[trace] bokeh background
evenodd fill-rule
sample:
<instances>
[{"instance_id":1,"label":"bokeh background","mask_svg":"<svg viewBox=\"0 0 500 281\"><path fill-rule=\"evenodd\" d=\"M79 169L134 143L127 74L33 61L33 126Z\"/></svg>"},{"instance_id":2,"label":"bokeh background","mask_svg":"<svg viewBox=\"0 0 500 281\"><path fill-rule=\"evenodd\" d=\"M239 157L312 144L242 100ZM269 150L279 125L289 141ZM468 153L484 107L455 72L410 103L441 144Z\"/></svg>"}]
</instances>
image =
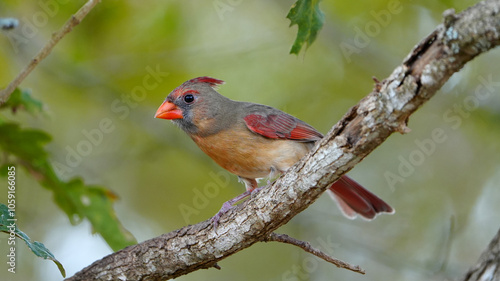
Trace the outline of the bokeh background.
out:
<instances>
[{"instance_id":1,"label":"bokeh background","mask_svg":"<svg viewBox=\"0 0 500 281\"><path fill-rule=\"evenodd\" d=\"M106 186L121 197L114 207L121 222L140 241L210 218L224 202L243 191L243 185L204 155L184 133L168 121L153 118L156 109L171 90L190 78L207 75L226 81L219 92L233 99L267 104L293 114L326 133L348 109L369 93L374 85L372 76L382 79L388 76L416 44L440 23L442 12L450 7L460 11L477 2L469 0L386 1L382 0L337 1L324 0L320 5L325 14L325 24L314 44L298 56L288 54L297 31L285 17L294 1L185 1L126 1L104 0L54 50L21 85L46 104L47 114L36 117L23 113L4 116L22 123L24 128L40 128L54 136L49 148L53 163L66 163L69 151L74 150L85 137L82 130L98 129L102 119L111 119L114 128L72 169L60 172L61 178L82 177L86 183ZM459 278L477 259L499 227L500 201L500 91L499 50L494 50L477 58L456 74L435 97L409 119L410 134L392 136L348 174L394 206L397 214L382 216L371 222L345 219L328 197L324 196L278 231L306 241L336 257L363 267L368 273L364 276L340 269L289 245L270 243L257 244L220 262L221 270L200 270L177 280L449 280ZM94 235L87 221L73 227L64 213L53 204L52 194L20 169L17 184L17 214L19 227L33 239L44 243L64 265L69 276L112 251L99 235ZM0 1L0 17L17 17L21 24L17 30L0 33L0 87L6 86L49 38L85 1ZM17 274L8 273L6 263L7 235L0 235L0 280L61 280L61 276L53 263L37 258L19 241ZM152 71L160 74L144 95L132 96ZM215 182L214 175L230 181L209 191L206 186ZM445 141L433 141L434 129L444 134ZM7 190L2 183L0 202L6 202ZM206 200L192 201L201 192ZM13 40L21 34L24 40Z\"/></svg>"}]
</instances>

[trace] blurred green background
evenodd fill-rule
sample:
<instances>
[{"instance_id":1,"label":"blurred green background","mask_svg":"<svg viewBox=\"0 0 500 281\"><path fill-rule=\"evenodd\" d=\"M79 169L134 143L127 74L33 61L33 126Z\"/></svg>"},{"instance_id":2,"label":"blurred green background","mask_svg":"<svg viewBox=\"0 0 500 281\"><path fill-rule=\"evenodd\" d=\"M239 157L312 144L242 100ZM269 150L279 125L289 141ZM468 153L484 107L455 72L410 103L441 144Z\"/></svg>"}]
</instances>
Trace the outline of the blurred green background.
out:
<instances>
[{"instance_id":1,"label":"blurred green background","mask_svg":"<svg viewBox=\"0 0 500 281\"><path fill-rule=\"evenodd\" d=\"M320 6L325 14L325 24L314 44L298 56L288 54L297 31L285 17L294 1L152 1L126 1L104 0L54 50L21 85L46 105L47 113L37 117L21 112L17 114L3 113L5 118L18 121L26 128L40 128L54 136L49 148L53 163L67 164L68 154L88 139L82 131L98 130L101 120L111 120L113 127L74 167L58 172L63 179L82 176L86 183L106 186L121 197L114 207L121 222L140 241L210 218L224 202L243 191L243 185L204 155L184 133L169 122L152 117L168 92L187 80L199 76L210 76L227 81L218 91L233 99L267 104L293 114L325 133L355 104L374 88L373 75L381 80L389 75L415 45L440 23L442 12L450 7L460 11L477 2L468 0L385 1L381 0L339 1L322 1ZM345 219L326 195L278 231L306 241L336 257L363 267L368 273L364 276L337 268L294 247L275 243L257 244L220 262L221 270L201 270L177 280L444 280L459 278L477 259L499 227L500 137L500 93L499 50L493 50L473 61L453 77L435 97L409 119L410 134L392 136L351 171L350 175L396 208L396 214L381 216L371 222ZM65 266L68 276L111 252L100 236L94 235L87 221L73 227L63 212L53 204L52 194L19 168L17 184L17 214L19 227L33 239L43 242ZM85 1L0 1L0 17L17 17L21 24L17 29L0 33L0 87L5 87L50 37ZM22 243L17 248L17 274L7 272L6 260L7 235L0 235L0 280L61 280L55 264L35 257ZM440 130L447 138L442 142L432 141L433 130ZM159 73L143 93L138 91L146 87L144 79L153 72ZM230 182L211 190L207 186L217 182L213 175ZM6 184L1 183L0 202L6 202ZM388 176L398 176L398 182L388 182ZM192 201L200 192L206 200ZM350 46L353 53L345 54L345 46Z\"/></svg>"}]
</instances>

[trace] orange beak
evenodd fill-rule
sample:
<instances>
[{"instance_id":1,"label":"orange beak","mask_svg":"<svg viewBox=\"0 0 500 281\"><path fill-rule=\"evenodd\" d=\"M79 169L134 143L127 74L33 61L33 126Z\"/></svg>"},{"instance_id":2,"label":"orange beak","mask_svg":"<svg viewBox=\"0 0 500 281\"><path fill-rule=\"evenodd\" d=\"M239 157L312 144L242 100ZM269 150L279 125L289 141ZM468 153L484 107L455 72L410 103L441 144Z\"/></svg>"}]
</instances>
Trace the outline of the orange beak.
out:
<instances>
[{"instance_id":1,"label":"orange beak","mask_svg":"<svg viewBox=\"0 0 500 281\"><path fill-rule=\"evenodd\" d=\"M168 101L164 101L160 107L158 109L154 117L156 118L167 119L169 120L174 119L181 119L183 118L182 111L174 104Z\"/></svg>"}]
</instances>

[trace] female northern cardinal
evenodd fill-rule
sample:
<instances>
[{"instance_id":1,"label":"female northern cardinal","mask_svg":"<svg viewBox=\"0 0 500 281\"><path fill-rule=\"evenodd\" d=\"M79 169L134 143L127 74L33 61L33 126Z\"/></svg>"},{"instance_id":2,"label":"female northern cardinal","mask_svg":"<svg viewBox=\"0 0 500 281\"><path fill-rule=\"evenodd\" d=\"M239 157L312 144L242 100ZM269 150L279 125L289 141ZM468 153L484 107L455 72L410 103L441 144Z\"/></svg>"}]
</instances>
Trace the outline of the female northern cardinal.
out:
<instances>
[{"instance_id":1,"label":"female northern cardinal","mask_svg":"<svg viewBox=\"0 0 500 281\"><path fill-rule=\"evenodd\" d=\"M306 123L286 113L272 107L253 103L234 101L219 94L215 89L225 81L207 77L199 77L187 81L172 91L156 112L155 117L171 120L187 133L202 150L223 168L236 175L245 183L246 192L229 201L225 202L221 209L212 220L216 226L221 215L231 208L233 204L250 195L257 187L257 179L284 172L303 157L323 135ZM366 219L371 220L379 213L394 213L394 209L375 195L347 176L343 176L329 188L328 192L337 203L345 216L352 219L358 214Z\"/></svg>"}]
</instances>

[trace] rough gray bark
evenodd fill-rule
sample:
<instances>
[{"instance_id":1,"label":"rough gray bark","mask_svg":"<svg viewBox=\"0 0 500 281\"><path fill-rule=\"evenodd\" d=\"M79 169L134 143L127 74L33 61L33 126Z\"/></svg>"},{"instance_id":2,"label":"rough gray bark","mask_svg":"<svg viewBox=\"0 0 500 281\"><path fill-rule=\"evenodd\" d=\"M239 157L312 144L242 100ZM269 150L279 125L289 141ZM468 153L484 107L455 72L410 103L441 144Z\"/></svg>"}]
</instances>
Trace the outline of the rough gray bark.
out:
<instances>
[{"instance_id":1,"label":"rough gray bark","mask_svg":"<svg viewBox=\"0 0 500 281\"><path fill-rule=\"evenodd\" d=\"M500 280L500 229L496 235L490 243L479 259L477 264L472 267L462 280L463 281L496 281Z\"/></svg>"},{"instance_id":2,"label":"rough gray bark","mask_svg":"<svg viewBox=\"0 0 500 281\"><path fill-rule=\"evenodd\" d=\"M329 185L352 168L394 132L408 132L406 125L408 117L435 94L438 89L456 72L476 56L500 44L500 0L490 0L478 4L457 15L452 11L445 11L444 23L419 43L387 79L377 84L373 91L350 110L330 131L308 155L277 180L270 188L263 189L254 197L235 208L222 217L216 233L209 220L191 225L126 248L95 262L66 280L165 280L177 277L199 269L214 267L216 262L267 238L274 231L310 205L324 192Z\"/></svg>"}]
</instances>

